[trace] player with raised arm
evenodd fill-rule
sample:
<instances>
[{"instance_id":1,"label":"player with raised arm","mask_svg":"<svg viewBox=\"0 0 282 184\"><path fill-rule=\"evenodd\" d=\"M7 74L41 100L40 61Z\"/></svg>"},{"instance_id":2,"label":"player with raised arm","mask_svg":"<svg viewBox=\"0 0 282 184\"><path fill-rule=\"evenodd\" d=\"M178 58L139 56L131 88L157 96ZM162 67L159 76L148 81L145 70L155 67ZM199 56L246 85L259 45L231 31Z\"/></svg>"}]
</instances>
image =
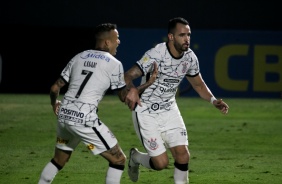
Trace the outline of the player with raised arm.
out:
<instances>
[{"instance_id":1,"label":"player with raised arm","mask_svg":"<svg viewBox=\"0 0 282 184\"><path fill-rule=\"evenodd\" d=\"M170 20L168 26L168 41L163 43L158 44L153 48L147 51L139 61L130 69L125 74L125 80L128 85L133 86L133 80L142 76L141 83L145 83L152 73L154 68L152 63L156 63L158 68L158 76L154 83L147 88L138 87L139 92L142 93L140 98L142 106L137 106L132 113L133 122L136 133L147 153L143 153L134 148L130 150L128 166L128 175L133 182L137 181L139 177L139 164L150 169L161 170L167 167L169 161L166 149L169 149L174 159L174 184L186 184L189 182L188 175L188 167L190 156L188 148L188 136L185 124L177 105L175 97L178 88L181 81L186 78L201 98L211 103L225 115L228 111L228 106L224 101L216 99L205 83L200 73L199 62L194 52L189 48L190 44L191 29L187 21L183 18L179 17Z\"/></svg>"},{"instance_id":2,"label":"player with raised arm","mask_svg":"<svg viewBox=\"0 0 282 184\"><path fill-rule=\"evenodd\" d=\"M137 89L133 87L128 88L124 80L124 71L122 63L114 57L116 54L118 45L120 44L119 35L115 24L106 23L96 26L94 33L96 42L94 50L87 50L77 54L69 62L62 72L60 78L51 86L50 95L51 104L58 119L57 124L57 141L54 156L48 164L43 169L38 183L41 184L51 183L56 175L65 165L70 158L72 153L79 143L83 142L94 155L100 155L108 161L109 165L106 176L106 184L119 184L125 166L126 157L118 143L117 139L107 126L100 120L97 114L99 101L100 102L108 89L117 90L120 100L128 105L130 109L133 109L136 103L141 105ZM66 85L68 83L68 89L63 98L62 103L58 99L60 89ZM155 67L155 72L146 85L147 87L154 82L157 74L157 70Z\"/></svg>"}]
</instances>

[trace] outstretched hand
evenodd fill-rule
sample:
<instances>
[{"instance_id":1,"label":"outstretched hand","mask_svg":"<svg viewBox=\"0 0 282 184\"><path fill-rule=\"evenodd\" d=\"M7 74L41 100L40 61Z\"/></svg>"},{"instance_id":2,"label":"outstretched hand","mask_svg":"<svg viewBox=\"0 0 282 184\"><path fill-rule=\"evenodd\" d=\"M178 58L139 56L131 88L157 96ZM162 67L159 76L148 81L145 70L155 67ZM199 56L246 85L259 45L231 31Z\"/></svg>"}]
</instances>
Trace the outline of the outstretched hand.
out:
<instances>
[{"instance_id":1,"label":"outstretched hand","mask_svg":"<svg viewBox=\"0 0 282 184\"><path fill-rule=\"evenodd\" d=\"M213 105L218 109L224 114L227 114L228 112L229 106L221 99L217 100L215 100L213 101Z\"/></svg>"}]
</instances>

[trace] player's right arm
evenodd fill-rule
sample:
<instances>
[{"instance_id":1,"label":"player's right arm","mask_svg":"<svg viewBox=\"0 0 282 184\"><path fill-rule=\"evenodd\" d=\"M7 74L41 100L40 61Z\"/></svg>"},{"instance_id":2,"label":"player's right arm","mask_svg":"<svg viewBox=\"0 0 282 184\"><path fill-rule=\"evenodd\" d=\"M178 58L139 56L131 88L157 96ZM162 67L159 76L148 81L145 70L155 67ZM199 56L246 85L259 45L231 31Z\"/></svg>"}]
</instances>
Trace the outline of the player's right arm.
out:
<instances>
[{"instance_id":1,"label":"player's right arm","mask_svg":"<svg viewBox=\"0 0 282 184\"><path fill-rule=\"evenodd\" d=\"M151 76L147 82L137 87L134 86L133 81L135 79L142 76L142 72L138 66L136 65L135 65L130 69L126 72L124 76L125 80L127 86L126 89L128 92L124 100L125 103L132 111L135 107L136 102L139 106L142 106L139 98L139 94L140 94L147 88L154 83L154 82L157 77L158 71L157 65L158 64L154 63L154 69ZM136 88L137 90L137 98L136 95Z\"/></svg>"},{"instance_id":2,"label":"player's right arm","mask_svg":"<svg viewBox=\"0 0 282 184\"><path fill-rule=\"evenodd\" d=\"M126 72L124 78L125 76L125 81L128 87L128 88L135 87L133 83L133 80L137 79L137 78L142 76L142 72L138 66L136 65L133 66L133 67ZM147 82L137 87L138 93L141 94L147 88L154 83L155 79L157 78L158 72L158 68L156 62L154 62L153 65L154 65L154 69L152 73L152 74Z\"/></svg>"},{"instance_id":3,"label":"player's right arm","mask_svg":"<svg viewBox=\"0 0 282 184\"><path fill-rule=\"evenodd\" d=\"M126 84L126 87L121 90L118 91L118 95L121 101L125 103L129 108L131 110L132 110L136 107L135 106L136 103L141 106L138 89L134 86L133 81L135 79L141 76L143 74L137 66L133 66L132 68L127 71L124 75L124 79Z\"/></svg>"},{"instance_id":4,"label":"player's right arm","mask_svg":"<svg viewBox=\"0 0 282 184\"><path fill-rule=\"evenodd\" d=\"M63 79L62 78L58 78L55 83L51 86L50 92L50 96L51 104L53 108L54 113L57 115L58 115L58 113L59 107L61 102L58 100L57 99L60 93L60 89L64 86L65 86L65 83Z\"/></svg>"}]
</instances>

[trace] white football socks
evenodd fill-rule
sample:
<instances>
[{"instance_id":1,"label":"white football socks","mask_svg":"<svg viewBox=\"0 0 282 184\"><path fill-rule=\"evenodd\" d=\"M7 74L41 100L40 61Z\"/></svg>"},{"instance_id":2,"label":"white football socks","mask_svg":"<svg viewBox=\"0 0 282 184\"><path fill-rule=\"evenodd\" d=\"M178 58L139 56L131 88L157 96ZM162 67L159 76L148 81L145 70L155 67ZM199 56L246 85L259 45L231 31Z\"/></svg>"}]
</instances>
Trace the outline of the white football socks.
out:
<instances>
[{"instance_id":1,"label":"white football socks","mask_svg":"<svg viewBox=\"0 0 282 184\"><path fill-rule=\"evenodd\" d=\"M106 179L106 184L120 184L121 177L123 172L123 170L116 169L111 167L109 167L107 172Z\"/></svg>"},{"instance_id":2,"label":"white football socks","mask_svg":"<svg viewBox=\"0 0 282 184\"><path fill-rule=\"evenodd\" d=\"M174 180L175 184L187 184L189 183L188 172L190 171L182 171L175 167L174 170Z\"/></svg>"},{"instance_id":3,"label":"white football socks","mask_svg":"<svg viewBox=\"0 0 282 184\"><path fill-rule=\"evenodd\" d=\"M51 183L54 178L58 172L59 171L57 167L54 165L52 164L54 163L49 162L45 167L42 172L39 180L38 184L47 184Z\"/></svg>"}]
</instances>

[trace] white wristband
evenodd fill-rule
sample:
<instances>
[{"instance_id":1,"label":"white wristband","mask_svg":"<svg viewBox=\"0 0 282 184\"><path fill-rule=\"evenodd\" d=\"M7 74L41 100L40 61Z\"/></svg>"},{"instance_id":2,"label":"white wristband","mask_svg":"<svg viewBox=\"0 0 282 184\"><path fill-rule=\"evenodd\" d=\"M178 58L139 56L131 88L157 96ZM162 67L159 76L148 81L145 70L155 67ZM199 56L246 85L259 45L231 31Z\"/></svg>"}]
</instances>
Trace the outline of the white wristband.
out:
<instances>
[{"instance_id":1,"label":"white wristband","mask_svg":"<svg viewBox=\"0 0 282 184\"><path fill-rule=\"evenodd\" d=\"M213 95L210 100L210 103L213 104L213 101L216 100L217 100Z\"/></svg>"}]
</instances>

